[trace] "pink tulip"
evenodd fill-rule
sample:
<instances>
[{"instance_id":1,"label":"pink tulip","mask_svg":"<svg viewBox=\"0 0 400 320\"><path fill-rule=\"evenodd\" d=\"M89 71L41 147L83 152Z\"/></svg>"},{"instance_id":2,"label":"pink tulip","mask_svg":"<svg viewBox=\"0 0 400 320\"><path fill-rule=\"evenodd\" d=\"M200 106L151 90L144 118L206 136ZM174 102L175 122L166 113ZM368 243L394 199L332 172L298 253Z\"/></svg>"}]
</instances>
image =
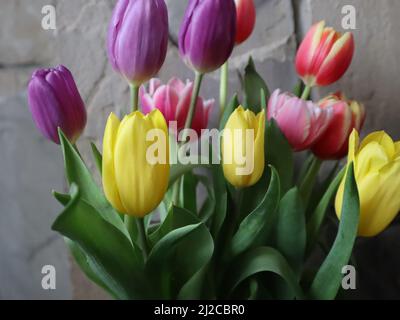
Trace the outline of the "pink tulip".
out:
<instances>
[{"instance_id":1,"label":"pink tulip","mask_svg":"<svg viewBox=\"0 0 400 320\"><path fill-rule=\"evenodd\" d=\"M318 157L322 159L338 160L347 155L348 149L348 141L351 133L355 128L358 132L361 130L364 123L366 114L364 106L356 101L347 100L340 92L329 96L320 101L319 104L321 108L331 108L333 111L333 115L328 128L312 148L313 153Z\"/></svg>"},{"instance_id":2,"label":"pink tulip","mask_svg":"<svg viewBox=\"0 0 400 320\"><path fill-rule=\"evenodd\" d=\"M167 85L163 85L159 79L151 79L148 90L143 85L140 89L140 100L142 111L146 114L157 108L162 112L167 122L173 121L177 121L178 131L183 129L185 124L186 118L189 110L191 97L193 89L193 83L189 81L185 83L176 78L172 78ZM214 104L214 100L210 100L204 101L200 96L197 101L195 116L192 123L192 127L200 136L201 130L207 128L208 125L209 113Z\"/></svg>"},{"instance_id":3,"label":"pink tulip","mask_svg":"<svg viewBox=\"0 0 400 320\"><path fill-rule=\"evenodd\" d=\"M268 105L268 119L275 119L279 127L295 151L302 151L310 148L320 137L325 131L332 117L332 112L331 108L326 108L322 109L311 101L305 101L289 93L282 93L278 88L271 96Z\"/></svg>"},{"instance_id":4,"label":"pink tulip","mask_svg":"<svg viewBox=\"0 0 400 320\"><path fill-rule=\"evenodd\" d=\"M353 56L355 47L354 40L352 33L341 34L333 29L325 26L325 22L321 21L313 26L308 32L305 38L301 44L297 53L296 60L296 68L299 75L307 86L326 86L335 82L341 78L350 66Z\"/></svg>"}]
</instances>

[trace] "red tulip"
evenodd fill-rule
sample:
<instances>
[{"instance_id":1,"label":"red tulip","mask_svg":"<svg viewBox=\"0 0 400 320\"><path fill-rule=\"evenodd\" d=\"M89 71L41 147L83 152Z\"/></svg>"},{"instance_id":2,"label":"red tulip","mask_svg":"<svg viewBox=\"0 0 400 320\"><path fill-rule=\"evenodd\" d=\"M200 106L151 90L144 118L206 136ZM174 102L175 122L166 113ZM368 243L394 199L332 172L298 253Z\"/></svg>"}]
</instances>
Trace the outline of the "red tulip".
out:
<instances>
[{"instance_id":1,"label":"red tulip","mask_svg":"<svg viewBox=\"0 0 400 320\"><path fill-rule=\"evenodd\" d=\"M365 110L364 106L356 101L347 100L341 93L336 93L325 98L319 102L321 108L329 108L333 109L333 116L327 129L312 148L313 153L318 157L322 159L328 159L335 160L340 159L347 155L348 149L348 141L351 133L355 128L358 132L361 130L365 120Z\"/></svg>"},{"instance_id":2,"label":"red tulip","mask_svg":"<svg viewBox=\"0 0 400 320\"><path fill-rule=\"evenodd\" d=\"M299 75L307 86L326 86L335 82L341 78L350 66L353 57L355 45L352 33L348 33L342 34L329 27L325 27L325 22L321 21L313 26L309 31L301 44L296 57L296 68Z\"/></svg>"},{"instance_id":3,"label":"red tulip","mask_svg":"<svg viewBox=\"0 0 400 320\"><path fill-rule=\"evenodd\" d=\"M254 2L253 0L235 0L237 16L237 20L236 24L237 26L236 31L236 35L235 44L238 45L242 43L249 38L253 31L255 26L256 18L256 12Z\"/></svg>"}]
</instances>

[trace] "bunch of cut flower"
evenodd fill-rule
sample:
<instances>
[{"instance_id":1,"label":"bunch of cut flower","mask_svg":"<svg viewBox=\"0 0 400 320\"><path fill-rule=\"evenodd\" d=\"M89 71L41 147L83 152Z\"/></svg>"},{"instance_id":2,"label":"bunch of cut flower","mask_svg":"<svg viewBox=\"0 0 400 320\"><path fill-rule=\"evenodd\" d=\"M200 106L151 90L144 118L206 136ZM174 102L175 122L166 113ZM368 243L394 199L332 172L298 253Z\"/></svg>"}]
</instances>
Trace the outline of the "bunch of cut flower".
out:
<instances>
[{"instance_id":1,"label":"bunch of cut flower","mask_svg":"<svg viewBox=\"0 0 400 320\"><path fill-rule=\"evenodd\" d=\"M358 133L364 124L365 112L362 104L346 99L342 93L331 94L318 103L308 100L312 87L330 85L342 77L350 65L355 50L352 33L341 34L319 22L312 27L299 47L296 59L296 70L302 80L292 94L277 90L270 95L267 85L257 72L251 58L242 78L242 104L236 95L227 103L228 60L235 46L246 40L254 30L256 11L252 0L190 0L180 29L179 46L182 58L195 72L195 82L172 79L165 85L155 77L166 57L168 38L168 14L164 0L118 0L108 31L108 53L111 64L130 84L132 112L121 120L114 114L109 115L103 139L102 153L92 144L93 158L101 175L103 189L95 183L75 144L87 124L85 107L70 71L64 67L35 71L29 86L29 105L37 126L46 137L61 145L70 189L68 194L53 193L64 209L53 224L53 229L63 235L72 254L87 277L118 299L223 299L230 298L253 299L335 299L340 288L343 267L349 263L357 236L375 236L389 225L400 209L400 142L395 143L385 132L371 133L359 144ZM199 96L203 75L221 68L220 118L221 140L213 144L205 132L213 100L204 100ZM307 263L312 253L317 250L320 233L334 199L339 222L336 239L319 266ZM334 160L338 163L322 181L317 177L323 160ZM295 152L307 151L310 156L295 173ZM341 170L339 160L347 154L348 162ZM201 187L207 198L201 202L197 195ZM178 163L170 164L175 151L180 155ZM206 146L198 156L196 150L200 144ZM174 123L175 133L167 127ZM182 161L193 157L199 161ZM210 159L216 155L218 164Z\"/></svg>"}]
</instances>

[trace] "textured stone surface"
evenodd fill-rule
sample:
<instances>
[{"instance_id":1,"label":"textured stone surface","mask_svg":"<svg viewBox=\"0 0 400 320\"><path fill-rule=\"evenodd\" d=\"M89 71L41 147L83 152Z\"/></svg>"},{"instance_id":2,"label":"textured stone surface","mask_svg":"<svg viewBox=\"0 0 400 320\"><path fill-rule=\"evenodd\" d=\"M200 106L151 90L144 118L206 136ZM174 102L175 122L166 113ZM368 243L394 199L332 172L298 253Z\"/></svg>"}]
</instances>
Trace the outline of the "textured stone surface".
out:
<instances>
[{"instance_id":1,"label":"textured stone surface","mask_svg":"<svg viewBox=\"0 0 400 320\"><path fill-rule=\"evenodd\" d=\"M0 0L0 188L0 298L107 298L102 292L87 281L79 270L67 257L67 251L60 237L50 230L50 225L59 209L48 190L63 187L62 162L58 148L42 139L30 120L23 92L34 68L64 63L73 73L88 109L88 125L79 144L85 158L90 162L88 141L95 141L99 147L106 119L111 110L121 115L128 110L129 98L127 85L111 68L107 60L105 44L107 26L115 0ZM398 83L400 47L396 36L400 28L400 1L393 0L255 0L257 7L257 20L256 31L246 43L235 49L230 64L230 93L239 88L237 72L243 70L251 53L258 69L272 90L279 87L290 91L297 80L293 64L297 42L312 23L322 19L341 30L342 5L353 4L357 10L357 28L354 32L357 48L355 59L350 70L338 84L314 93L316 99L330 91L340 88L350 97L365 102L369 115L365 132L374 129L385 129L396 138L400 138L398 107L399 94ZM399 286L397 273L400 264L395 257L387 262L391 269L385 269L385 260L396 252L394 245L399 233L397 228L384 234L372 247L368 242L361 242L357 254L364 265L375 261L371 269L362 269L362 276L370 279L374 268L386 273L385 282L393 286L387 291L390 297L396 296ZM180 60L177 48L177 37L186 0L166 0L169 8L170 28L170 47L166 62L159 75L164 82L171 77L192 78L193 74ZM40 286L40 269L43 264L54 264L57 268L57 291L51 293L43 291ZM53 3L57 8L57 32L41 30L42 6ZM214 73L206 76L201 95L207 98L215 97L218 102L219 73ZM377 282L364 290L369 297L382 292L384 285ZM218 107L216 105L210 126L215 125ZM368 252L372 249L381 252L369 257Z\"/></svg>"},{"instance_id":2,"label":"textured stone surface","mask_svg":"<svg viewBox=\"0 0 400 320\"><path fill-rule=\"evenodd\" d=\"M64 179L60 173L63 169L62 160L58 147L44 140L34 127L30 115L27 111L25 95L21 94L14 98L0 99L0 191L0 255L1 259L0 268L0 299L16 299L20 298L29 299L66 299L71 298L71 282L68 258L62 238L57 236L51 229L51 225L61 208L52 197L50 192L52 188L63 191ZM56 290L44 291L41 286L42 270L43 265L53 265L56 269Z\"/></svg>"}]
</instances>

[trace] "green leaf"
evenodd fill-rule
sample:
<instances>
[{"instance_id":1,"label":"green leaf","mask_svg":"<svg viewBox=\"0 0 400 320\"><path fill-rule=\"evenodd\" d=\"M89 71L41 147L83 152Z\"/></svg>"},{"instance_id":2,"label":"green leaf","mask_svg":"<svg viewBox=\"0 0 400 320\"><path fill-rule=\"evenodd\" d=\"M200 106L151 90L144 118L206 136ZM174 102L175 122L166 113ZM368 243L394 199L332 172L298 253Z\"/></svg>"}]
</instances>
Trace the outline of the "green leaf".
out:
<instances>
[{"instance_id":1,"label":"green leaf","mask_svg":"<svg viewBox=\"0 0 400 320\"><path fill-rule=\"evenodd\" d=\"M297 188L293 188L284 196L280 202L279 211L276 228L277 229L276 236L277 236L276 243L276 247L286 258L294 271L299 275L304 259L306 243L306 236L305 213L304 206L301 197Z\"/></svg>"},{"instance_id":2,"label":"green leaf","mask_svg":"<svg viewBox=\"0 0 400 320\"><path fill-rule=\"evenodd\" d=\"M302 197L305 205L306 207L307 208L311 194L315 185L321 166L322 162L322 160L314 156L312 161L303 180L300 183L299 190Z\"/></svg>"},{"instance_id":3,"label":"green leaf","mask_svg":"<svg viewBox=\"0 0 400 320\"><path fill-rule=\"evenodd\" d=\"M109 288L107 286L91 267L95 262L89 262L90 259L80 247L73 241L65 237L65 241L70 250L70 251L76 262L80 268L85 274L89 279L102 288L115 298L118 298L118 293L115 293Z\"/></svg>"},{"instance_id":4,"label":"green leaf","mask_svg":"<svg viewBox=\"0 0 400 320\"><path fill-rule=\"evenodd\" d=\"M208 270L208 265L205 265L204 267L200 269L197 273L195 273L193 277L184 284L178 294L177 299L180 300L199 300L203 298L203 292L205 284L204 281L206 274ZM208 258L206 257L205 261Z\"/></svg>"},{"instance_id":5,"label":"green leaf","mask_svg":"<svg viewBox=\"0 0 400 320\"><path fill-rule=\"evenodd\" d=\"M228 192L226 186L225 178L223 173L222 166L218 165L212 167L213 182L214 192L216 199L215 213L214 213L212 222L211 227L211 232L215 240L216 239L226 218L228 203Z\"/></svg>"},{"instance_id":6,"label":"green leaf","mask_svg":"<svg viewBox=\"0 0 400 320\"><path fill-rule=\"evenodd\" d=\"M263 238L267 235L276 216L276 213L280 198L280 188L279 177L275 169L271 166L272 176L269 187L263 200L258 207L243 220L233 238L230 246L229 253L234 257L251 247L259 237L261 232L263 232Z\"/></svg>"},{"instance_id":7,"label":"green leaf","mask_svg":"<svg viewBox=\"0 0 400 320\"><path fill-rule=\"evenodd\" d=\"M199 181L198 180L196 176L191 172L184 174L183 179L181 191L181 199L180 203L182 204L184 208L194 213L197 213L197 186Z\"/></svg>"},{"instance_id":8,"label":"green leaf","mask_svg":"<svg viewBox=\"0 0 400 320\"><path fill-rule=\"evenodd\" d=\"M261 108L265 110L265 114L267 115L268 109L267 111L268 107L267 99L264 89L261 89L260 92L260 98Z\"/></svg>"},{"instance_id":9,"label":"green leaf","mask_svg":"<svg viewBox=\"0 0 400 320\"><path fill-rule=\"evenodd\" d=\"M269 90L265 82L261 76L257 73L253 59L250 56L248 64L245 69L244 80L244 95L245 99L244 107L251 110L255 113L259 113L262 107L260 99L260 93L262 89L266 97L269 98L270 94Z\"/></svg>"},{"instance_id":10,"label":"green leaf","mask_svg":"<svg viewBox=\"0 0 400 320\"><path fill-rule=\"evenodd\" d=\"M200 228L191 234L183 241L178 246L173 261L173 269L176 276L174 280L174 284L178 293L178 299L201 299L204 286L204 280L208 268L208 264L212 257L214 250L214 243L211 234L203 222Z\"/></svg>"},{"instance_id":11,"label":"green leaf","mask_svg":"<svg viewBox=\"0 0 400 320\"><path fill-rule=\"evenodd\" d=\"M206 223L211 217L213 214L215 210L216 204L216 195L213 187L208 177L204 176L197 175L197 178L206 189L207 191L207 197L201 209L200 208L199 216L201 220L202 221Z\"/></svg>"},{"instance_id":12,"label":"green leaf","mask_svg":"<svg viewBox=\"0 0 400 320\"><path fill-rule=\"evenodd\" d=\"M93 157L96 167L97 168L100 175L102 175L102 156L100 152L97 148L95 144L92 141L91 143L91 148Z\"/></svg>"},{"instance_id":13,"label":"green leaf","mask_svg":"<svg viewBox=\"0 0 400 320\"><path fill-rule=\"evenodd\" d=\"M303 299L304 295L294 273L286 260L276 249L268 247L258 247L245 253L236 259L234 263L231 264L232 267L227 271L226 286L229 295L233 293L234 289L237 288L240 283L252 276L262 272L271 272L278 275L283 278L295 294L298 299Z\"/></svg>"},{"instance_id":14,"label":"green leaf","mask_svg":"<svg viewBox=\"0 0 400 320\"><path fill-rule=\"evenodd\" d=\"M54 197L61 205L65 207L71 200L71 196L68 194L62 194L57 192L53 190L52 193Z\"/></svg>"},{"instance_id":15,"label":"green leaf","mask_svg":"<svg viewBox=\"0 0 400 320\"><path fill-rule=\"evenodd\" d=\"M331 249L315 277L310 288L309 296L314 299L328 300L336 298L343 276L341 272L343 266L347 265L350 259L357 234L358 229L360 205L358 191L356 181L354 175L354 165L350 164L347 172L344 192L344 196L338 233Z\"/></svg>"},{"instance_id":16,"label":"green leaf","mask_svg":"<svg viewBox=\"0 0 400 320\"><path fill-rule=\"evenodd\" d=\"M200 298L204 281L207 265L211 258L214 250L213 240L209 231L204 224L200 222L199 218L190 212L182 208L172 207L167 217L161 227L156 231L158 240L155 244L150 254L147 264L148 273L155 282L154 285L159 287L162 297L167 298L174 298L179 295L179 299L189 299ZM156 235L151 235L154 241Z\"/></svg>"},{"instance_id":17,"label":"green leaf","mask_svg":"<svg viewBox=\"0 0 400 320\"><path fill-rule=\"evenodd\" d=\"M53 224L52 229L75 242L83 251L88 258L90 267L102 283L113 292L115 296L121 299L140 299L147 297L147 289L143 281L143 263L140 251L137 247L133 247L128 238L114 226L102 218L98 213L95 208L82 199L78 187L74 184L71 185L71 201L66 207Z\"/></svg>"},{"instance_id":18,"label":"green leaf","mask_svg":"<svg viewBox=\"0 0 400 320\"><path fill-rule=\"evenodd\" d=\"M200 219L196 215L189 211L185 209L174 206L170 206L168 213L165 219L155 231L148 236L153 246L169 233L174 230L183 227L187 225L196 224L200 222Z\"/></svg>"},{"instance_id":19,"label":"green leaf","mask_svg":"<svg viewBox=\"0 0 400 320\"><path fill-rule=\"evenodd\" d=\"M301 167L296 178L297 180L297 185L301 185L300 184L304 179L315 157L313 153L307 152L307 155L304 161L303 162Z\"/></svg>"},{"instance_id":20,"label":"green leaf","mask_svg":"<svg viewBox=\"0 0 400 320\"><path fill-rule=\"evenodd\" d=\"M232 99L229 103L225 108L221 118L220 123L219 129L222 130L224 129L227 122L230 116L233 112L240 104L237 94L235 94Z\"/></svg>"},{"instance_id":21,"label":"green leaf","mask_svg":"<svg viewBox=\"0 0 400 320\"><path fill-rule=\"evenodd\" d=\"M203 224L199 223L195 224L189 225L176 229L170 232L155 245L150 253L146 266L147 271L151 277L153 284L158 290L155 290L161 294L161 296L156 298L171 298L171 280L172 274L170 270L172 266L171 258L180 242L181 242L192 233L194 233Z\"/></svg>"},{"instance_id":22,"label":"green leaf","mask_svg":"<svg viewBox=\"0 0 400 320\"><path fill-rule=\"evenodd\" d=\"M129 238L129 235L122 220L116 211L112 207L106 199L94 181L90 172L85 165L80 156L59 128L59 135L64 158L64 162L66 174L69 184L75 183L79 187L81 198L96 209L97 212L107 221L113 225Z\"/></svg>"},{"instance_id":23,"label":"green leaf","mask_svg":"<svg viewBox=\"0 0 400 320\"><path fill-rule=\"evenodd\" d=\"M346 168L343 168L342 170L331 183L327 190L321 199L318 205L313 213L310 218L307 224L307 252L310 252L314 245L318 237L320 229L325 218L327 210L331 203L343 178Z\"/></svg>"},{"instance_id":24,"label":"green leaf","mask_svg":"<svg viewBox=\"0 0 400 320\"><path fill-rule=\"evenodd\" d=\"M293 177L294 160L292 148L285 137L282 133L277 125L275 120L273 118L271 121L267 121L266 130L265 145L266 161L277 170L280 180L282 193L285 193L292 187Z\"/></svg>"}]
</instances>

